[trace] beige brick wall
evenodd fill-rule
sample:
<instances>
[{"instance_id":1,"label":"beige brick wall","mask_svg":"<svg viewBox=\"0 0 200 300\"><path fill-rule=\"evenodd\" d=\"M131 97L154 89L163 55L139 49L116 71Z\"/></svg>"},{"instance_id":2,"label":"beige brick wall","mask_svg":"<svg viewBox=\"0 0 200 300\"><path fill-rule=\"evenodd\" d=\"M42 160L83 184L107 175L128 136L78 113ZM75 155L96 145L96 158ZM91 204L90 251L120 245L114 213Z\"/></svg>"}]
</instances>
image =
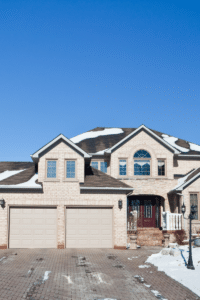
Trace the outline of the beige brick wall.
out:
<instances>
[{"instance_id":1,"label":"beige brick wall","mask_svg":"<svg viewBox=\"0 0 200 300\"><path fill-rule=\"evenodd\" d=\"M0 192L0 198L4 198L6 202L6 206L3 210L0 206L0 248L7 247L8 243L8 239L9 207L12 206L57 206L58 214L57 239L57 244L59 248L65 247L65 214L66 206L72 205L92 207L90 206L113 207L113 246L122 247L126 247L127 240L126 215L126 210L127 206L126 195L119 192L105 192L107 193L99 192L88 192L80 193L79 183L84 181L84 158L66 145L65 143L61 143L40 158L39 163L39 181L43 183L43 187L44 193L32 193L28 192L12 193L12 191L4 193ZM65 158L77 159L77 177L75 181L65 181L64 174L64 162ZM46 180L46 170L45 163L46 159L58 159L58 180ZM119 199L123 200L123 207L120 211L117 204Z\"/></svg>"}]
</instances>

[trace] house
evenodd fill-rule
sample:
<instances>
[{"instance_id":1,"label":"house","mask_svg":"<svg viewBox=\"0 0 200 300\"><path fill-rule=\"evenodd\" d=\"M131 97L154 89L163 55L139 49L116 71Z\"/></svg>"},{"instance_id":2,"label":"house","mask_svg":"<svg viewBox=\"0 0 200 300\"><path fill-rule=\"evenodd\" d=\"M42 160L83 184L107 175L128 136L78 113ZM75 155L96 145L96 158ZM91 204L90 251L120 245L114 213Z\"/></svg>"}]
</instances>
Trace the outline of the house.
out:
<instances>
[{"instance_id":1,"label":"house","mask_svg":"<svg viewBox=\"0 0 200 300\"><path fill-rule=\"evenodd\" d=\"M194 231L200 229L200 146L147 128L144 124L137 128L96 128L70 139L61 134L31 155L32 162L0 162L0 199L2 204L0 208L0 249L17 248L106 248L126 249L128 240L130 211L137 210L138 245L162 245L163 232L173 235L176 230L185 229L188 233L188 221L183 219L181 212L181 206L184 202L186 206L186 216L189 212L191 203L198 206L198 211L193 222Z\"/></svg>"}]
</instances>

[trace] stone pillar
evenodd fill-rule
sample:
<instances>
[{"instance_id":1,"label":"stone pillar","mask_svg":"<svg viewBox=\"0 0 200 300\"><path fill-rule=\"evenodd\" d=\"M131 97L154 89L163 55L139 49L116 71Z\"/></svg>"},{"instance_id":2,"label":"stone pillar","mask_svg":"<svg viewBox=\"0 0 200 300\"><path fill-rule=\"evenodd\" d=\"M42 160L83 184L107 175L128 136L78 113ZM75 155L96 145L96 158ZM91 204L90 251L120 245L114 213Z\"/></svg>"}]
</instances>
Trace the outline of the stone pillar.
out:
<instances>
[{"instance_id":1,"label":"stone pillar","mask_svg":"<svg viewBox=\"0 0 200 300\"><path fill-rule=\"evenodd\" d=\"M65 211L66 209L64 205L58 205L57 210L57 221L58 219L57 226L57 248L60 249L64 249L65 247Z\"/></svg>"},{"instance_id":2,"label":"stone pillar","mask_svg":"<svg viewBox=\"0 0 200 300\"><path fill-rule=\"evenodd\" d=\"M164 241L164 247L168 247L169 244L170 234L166 233L163 234L165 240Z\"/></svg>"},{"instance_id":3,"label":"stone pillar","mask_svg":"<svg viewBox=\"0 0 200 300\"><path fill-rule=\"evenodd\" d=\"M130 237L130 248L128 249L132 250L136 250L137 248L137 234L131 234Z\"/></svg>"}]
</instances>

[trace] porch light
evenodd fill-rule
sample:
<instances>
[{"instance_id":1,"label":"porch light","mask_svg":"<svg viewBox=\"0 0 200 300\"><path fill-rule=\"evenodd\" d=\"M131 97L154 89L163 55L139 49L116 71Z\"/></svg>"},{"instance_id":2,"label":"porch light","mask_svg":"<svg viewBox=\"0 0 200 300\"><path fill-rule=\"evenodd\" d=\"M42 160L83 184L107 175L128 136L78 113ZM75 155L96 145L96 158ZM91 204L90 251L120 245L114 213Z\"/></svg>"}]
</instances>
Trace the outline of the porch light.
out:
<instances>
[{"instance_id":1,"label":"porch light","mask_svg":"<svg viewBox=\"0 0 200 300\"><path fill-rule=\"evenodd\" d=\"M122 207L122 200L119 200L118 203L118 207L121 211Z\"/></svg>"},{"instance_id":2,"label":"porch light","mask_svg":"<svg viewBox=\"0 0 200 300\"><path fill-rule=\"evenodd\" d=\"M5 206L5 200L4 199L0 199L0 205L3 209Z\"/></svg>"},{"instance_id":3,"label":"porch light","mask_svg":"<svg viewBox=\"0 0 200 300\"><path fill-rule=\"evenodd\" d=\"M186 211L186 207L184 203L183 204L181 207L181 211L183 215L184 215Z\"/></svg>"}]
</instances>

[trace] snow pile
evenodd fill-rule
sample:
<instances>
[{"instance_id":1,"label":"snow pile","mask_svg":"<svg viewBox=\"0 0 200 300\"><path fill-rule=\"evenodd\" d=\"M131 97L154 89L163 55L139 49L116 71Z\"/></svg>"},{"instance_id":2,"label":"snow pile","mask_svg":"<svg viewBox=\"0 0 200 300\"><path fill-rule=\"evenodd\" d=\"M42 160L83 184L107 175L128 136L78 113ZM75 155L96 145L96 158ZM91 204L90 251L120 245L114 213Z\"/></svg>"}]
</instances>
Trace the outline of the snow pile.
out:
<instances>
[{"instance_id":1,"label":"snow pile","mask_svg":"<svg viewBox=\"0 0 200 300\"><path fill-rule=\"evenodd\" d=\"M91 138L95 138L99 136L103 136L116 134L120 134L124 132L121 128L109 128L99 131L91 131L83 133L74 137L70 139L72 142L77 143L81 142L83 140Z\"/></svg>"},{"instance_id":2,"label":"snow pile","mask_svg":"<svg viewBox=\"0 0 200 300\"><path fill-rule=\"evenodd\" d=\"M158 271L163 271L169 276L175 280L179 282L188 288L193 292L200 296L200 287L199 283L200 273L200 249L199 247L195 248L192 248L193 266L194 264L195 270L191 270L186 268L185 264L185 260L188 262L189 251L189 247L187 246L180 246L179 249L181 250L182 254L177 257L174 257L170 255L163 255L160 253L156 254L152 254L146 261L146 263L150 263L158 267Z\"/></svg>"},{"instance_id":3,"label":"snow pile","mask_svg":"<svg viewBox=\"0 0 200 300\"><path fill-rule=\"evenodd\" d=\"M25 169L21 170L7 170L1 173L0 174L0 181L1 181L12 176L17 174L25 170Z\"/></svg>"},{"instance_id":4,"label":"snow pile","mask_svg":"<svg viewBox=\"0 0 200 300\"><path fill-rule=\"evenodd\" d=\"M190 150L183 147L179 146L175 143L178 139L178 138L170 136L169 136L166 134L162 134L163 139L173 147L174 147L181 151L182 152L189 152Z\"/></svg>"},{"instance_id":5,"label":"snow pile","mask_svg":"<svg viewBox=\"0 0 200 300\"><path fill-rule=\"evenodd\" d=\"M40 184L35 183L35 182L38 178L38 174L36 174L28 181L23 183L12 185L0 185L0 188L36 188L40 189L42 188Z\"/></svg>"},{"instance_id":6,"label":"snow pile","mask_svg":"<svg viewBox=\"0 0 200 300\"><path fill-rule=\"evenodd\" d=\"M190 147L191 150L195 151L199 151L200 153L200 146L192 143L189 143Z\"/></svg>"}]
</instances>

